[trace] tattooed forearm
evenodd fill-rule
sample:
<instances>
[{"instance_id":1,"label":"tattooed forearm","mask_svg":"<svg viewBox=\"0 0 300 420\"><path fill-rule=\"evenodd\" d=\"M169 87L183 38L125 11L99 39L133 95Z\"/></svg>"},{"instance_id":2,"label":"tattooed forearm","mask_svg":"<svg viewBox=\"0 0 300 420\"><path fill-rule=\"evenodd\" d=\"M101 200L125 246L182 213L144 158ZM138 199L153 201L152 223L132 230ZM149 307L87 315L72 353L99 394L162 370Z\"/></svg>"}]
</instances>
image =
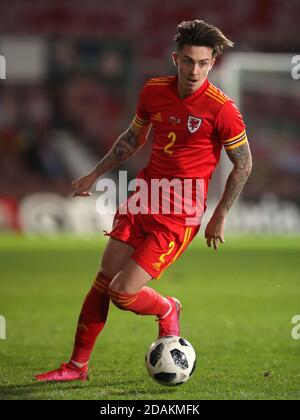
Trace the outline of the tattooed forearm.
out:
<instances>
[{"instance_id":1,"label":"tattooed forearm","mask_svg":"<svg viewBox=\"0 0 300 420\"><path fill-rule=\"evenodd\" d=\"M139 147L137 141L137 139L131 131L130 129L122 135L120 137L113 147L111 151L112 155L112 159L116 161L117 163L123 161L127 159L131 156L137 151Z\"/></svg>"},{"instance_id":2,"label":"tattooed forearm","mask_svg":"<svg viewBox=\"0 0 300 420\"><path fill-rule=\"evenodd\" d=\"M115 143L112 148L109 152L99 163L94 170L98 177L117 166L130 157L140 148L137 137L130 128L120 136Z\"/></svg>"},{"instance_id":3,"label":"tattooed forearm","mask_svg":"<svg viewBox=\"0 0 300 420\"><path fill-rule=\"evenodd\" d=\"M242 190L250 174L252 169L252 161L251 154L248 143L244 143L244 144L236 148L231 150L227 150L227 154L234 165L233 169L227 180L224 193L220 202L217 207L216 212L222 215L226 215L234 203L238 196Z\"/></svg>"}]
</instances>

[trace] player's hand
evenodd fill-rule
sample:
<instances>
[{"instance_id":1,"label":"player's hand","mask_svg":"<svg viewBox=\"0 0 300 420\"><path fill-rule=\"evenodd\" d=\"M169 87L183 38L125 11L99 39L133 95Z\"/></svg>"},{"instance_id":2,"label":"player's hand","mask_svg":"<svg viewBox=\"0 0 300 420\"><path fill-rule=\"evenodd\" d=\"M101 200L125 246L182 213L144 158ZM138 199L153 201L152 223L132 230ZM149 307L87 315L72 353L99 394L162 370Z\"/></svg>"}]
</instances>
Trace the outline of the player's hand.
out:
<instances>
[{"instance_id":1,"label":"player's hand","mask_svg":"<svg viewBox=\"0 0 300 420\"><path fill-rule=\"evenodd\" d=\"M72 183L73 188L73 192L72 196L74 197L79 196L86 197L91 196L91 192L89 192L90 189L95 181L95 177L91 173L76 180Z\"/></svg>"},{"instance_id":2,"label":"player's hand","mask_svg":"<svg viewBox=\"0 0 300 420\"><path fill-rule=\"evenodd\" d=\"M205 236L207 243L208 247L211 247L211 244L213 244L214 249L218 251L219 243L220 243L224 244L225 242L224 234L225 230L225 225L226 221L225 217L219 216L214 214L207 225L205 232Z\"/></svg>"}]
</instances>

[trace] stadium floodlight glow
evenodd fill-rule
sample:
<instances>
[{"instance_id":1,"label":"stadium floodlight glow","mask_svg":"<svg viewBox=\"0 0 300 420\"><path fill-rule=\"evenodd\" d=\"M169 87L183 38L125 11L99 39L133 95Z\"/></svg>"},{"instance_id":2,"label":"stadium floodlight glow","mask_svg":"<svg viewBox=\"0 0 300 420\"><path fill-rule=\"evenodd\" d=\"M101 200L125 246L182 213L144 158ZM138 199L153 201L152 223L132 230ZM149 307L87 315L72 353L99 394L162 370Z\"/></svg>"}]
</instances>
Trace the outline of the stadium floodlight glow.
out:
<instances>
[{"instance_id":1,"label":"stadium floodlight glow","mask_svg":"<svg viewBox=\"0 0 300 420\"><path fill-rule=\"evenodd\" d=\"M6 61L4 56L0 55L0 79L6 79Z\"/></svg>"}]
</instances>

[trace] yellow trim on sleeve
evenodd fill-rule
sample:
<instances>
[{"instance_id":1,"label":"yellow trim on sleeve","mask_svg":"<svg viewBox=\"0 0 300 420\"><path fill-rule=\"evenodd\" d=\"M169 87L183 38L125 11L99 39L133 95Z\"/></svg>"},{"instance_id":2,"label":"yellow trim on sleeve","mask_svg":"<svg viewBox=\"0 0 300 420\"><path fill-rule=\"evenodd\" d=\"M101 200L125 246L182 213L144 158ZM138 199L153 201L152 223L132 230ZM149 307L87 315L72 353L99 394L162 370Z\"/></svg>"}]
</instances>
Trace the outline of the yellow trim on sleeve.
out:
<instances>
[{"instance_id":1,"label":"yellow trim on sleeve","mask_svg":"<svg viewBox=\"0 0 300 420\"><path fill-rule=\"evenodd\" d=\"M247 136L245 136L241 141L234 144L230 146L226 146L226 144L224 144L224 146L226 150L230 150L240 146L247 142Z\"/></svg>"},{"instance_id":2,"label":"yellow trim on sleeve","mask_svg":"<svg viewBox=\"0 0 300 420\"><path fill-rule=\"evenodd\" d=\"M223 141L223 144L225 144L235 140L239 138L240 137L242 137L245 133L245 128L241 133L229 139Z\"/></svg>"},{"instance_id":3,"label":"yellow trim on sleeve","mask_svg":"<svg viewBox=\"0 0 300 420\"><path fill-rule=\"evenodd\" d=\"M137 126L137 127L141 127L146 126L149 122L150 121L144 120L140 118L136 115L133 120L133 124Z\"/></svg>"}]
</instances>

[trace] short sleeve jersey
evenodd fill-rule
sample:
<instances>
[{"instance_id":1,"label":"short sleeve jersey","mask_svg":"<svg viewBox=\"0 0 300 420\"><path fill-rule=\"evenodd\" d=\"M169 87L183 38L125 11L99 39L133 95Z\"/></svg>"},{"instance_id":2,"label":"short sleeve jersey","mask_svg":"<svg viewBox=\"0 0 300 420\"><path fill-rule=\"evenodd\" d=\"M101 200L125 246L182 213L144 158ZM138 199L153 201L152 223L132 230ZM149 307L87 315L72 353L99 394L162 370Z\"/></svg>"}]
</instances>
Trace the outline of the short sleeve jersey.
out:
<instances>
[{"instance_id":1,"label":"short sleeve jersey","mask_svg":"<svg viewBox=\"0 0 300 420\"><path fill-rule=\"evenodd\" d=\"M241 114L232 100L206 79L200 88L191 95L182 99L178 96L177 87L178 80L176 76L152 78L145 85L141 92L134 122L139 127L152 123L154 134L154 141L150 160L145 170L148 178L195 178L210 179L219 161L222 147L228 150L239 146L247 141L245 126Z\"/></svg>"}]
</instances>

